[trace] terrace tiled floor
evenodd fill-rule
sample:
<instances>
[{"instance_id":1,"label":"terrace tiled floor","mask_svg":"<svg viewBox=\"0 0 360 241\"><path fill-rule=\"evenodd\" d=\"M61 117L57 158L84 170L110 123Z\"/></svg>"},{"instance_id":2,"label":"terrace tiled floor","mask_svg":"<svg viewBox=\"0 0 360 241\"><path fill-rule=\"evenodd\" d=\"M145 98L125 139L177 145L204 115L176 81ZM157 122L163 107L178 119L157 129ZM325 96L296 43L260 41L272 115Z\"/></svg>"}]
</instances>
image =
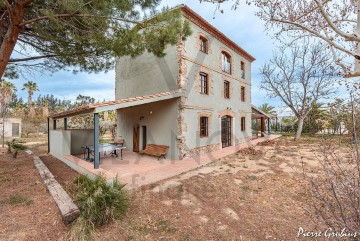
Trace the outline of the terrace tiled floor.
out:
<instances>
[{"instance_id":1,"label":"terrace tiled floor","mask_svg":"<svg viewBox=\"0 0 360 241\"><path fill-rule=\"evenodd\" d=\"M141 157L139 154L129 151L123 151L123 161L119 158L111 157L102 158L101 160L100 169L95 170L92 163L82 160L83 156L79 155L78 157L72 156L65 156L66 159L75 163L85 169L90 173L98 175L101 173L108 179L112 179L117 176L121 183L127 183L129 188L135 188L144 185L154 183L158 181L172 177L196 168L207 164L215 160L234 153L241 149L251 146L263 141L275 139L281 136L278 135L271 135L269 136L252 140L248 143L240 144L242 145L228 147L208 154L201 155L197 157L189 158L184 158L183 160L157 159L156 157L146 156Z\"/></svg>"}]
</instances>

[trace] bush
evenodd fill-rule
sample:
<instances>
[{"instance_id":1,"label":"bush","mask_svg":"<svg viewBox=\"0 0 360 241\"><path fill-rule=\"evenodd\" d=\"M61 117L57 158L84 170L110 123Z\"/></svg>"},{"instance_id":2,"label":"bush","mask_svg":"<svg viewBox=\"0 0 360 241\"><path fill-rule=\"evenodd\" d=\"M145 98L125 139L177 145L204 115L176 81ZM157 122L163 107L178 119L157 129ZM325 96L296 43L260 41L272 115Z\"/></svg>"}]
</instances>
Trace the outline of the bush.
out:
<instances>
[{"instance_id":1,"label":"bush","mask_svg":"<svg viewBox=\"0 0 360 241\"><path fill-rule=\"evenodd\" d=\"M84 175L82 175L75 180L77 188L77 193L75 200L79 207L81 213L81 217L86 221L87 225L91 226L91 227L104 225L110 221L117 219L123 216L126 212L128 205L128 201L125 193L123 189L125 185L121 185L116 179L111 185L107 183L104 177L98 177L94 180L91 179Z\"/></svg>"},{"instance_id":2,"label":"bush","mask_svg":"<svg viewBox=\"0 0 360 241\"><path fill-rule=\"evenodd\" d=\"M21 144L19 140L15 139L11 140L13 141L7 141L6 144L8 146L7 148L7 152L11 154L14 149L13 158L17 158L18 151L25 150L28 148L25 145Z\"/></svg>"}]
</instances>

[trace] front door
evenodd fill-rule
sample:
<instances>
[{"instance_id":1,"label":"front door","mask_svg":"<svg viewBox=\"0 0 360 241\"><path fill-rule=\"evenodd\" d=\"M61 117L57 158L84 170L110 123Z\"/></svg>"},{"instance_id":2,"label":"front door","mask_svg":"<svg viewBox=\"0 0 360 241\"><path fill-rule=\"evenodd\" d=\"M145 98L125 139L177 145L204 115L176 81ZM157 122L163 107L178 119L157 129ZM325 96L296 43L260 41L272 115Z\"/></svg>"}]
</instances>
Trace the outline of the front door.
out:
<instances>
[{"instance_id":1,"label":"front door","mask_svg":"<svg viewBox=\"0 0 360 241\"><path fill-rule=\"evenodd\" d=\"M138 125L134 127L133 136L133 151L135 152L139 152L139 127Z\"/></svg>"},{"instance_id":2,"label":"front door","mask_svg":"<svg viewBox=\"0 0 360 241\"><path fill-rule=\"evenodd\" d=\"M223 116L221 119L221 132L222 148L226 147L231 146L232 136L231 138L232 130L232 118L229 116Z\"/></svg>"}]
</instances>

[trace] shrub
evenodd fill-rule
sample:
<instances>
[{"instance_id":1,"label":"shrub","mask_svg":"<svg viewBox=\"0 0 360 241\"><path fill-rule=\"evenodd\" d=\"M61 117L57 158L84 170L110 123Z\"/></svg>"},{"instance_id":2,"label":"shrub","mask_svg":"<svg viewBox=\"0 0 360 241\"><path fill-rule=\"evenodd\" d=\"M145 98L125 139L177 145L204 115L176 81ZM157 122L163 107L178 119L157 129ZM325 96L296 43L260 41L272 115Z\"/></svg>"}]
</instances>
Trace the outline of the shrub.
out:
<instances>
[{"instance_id":1,"label":"shrub","mask_svg":"<svg viewBox=\"0 0 360 241\"><path fill-rule=\"evenodd\" d=\"M17 158L18 151L22 150L26 150L28 148L25 145L21 144L19 140L15 139L11 140L13 141L7 141L6 144L8 146L7 151L8 153L12 153L12 152L14 149L13 158Z\"/></svg>"},{"instance_id":2,"label":"shrub","mask_svg":"<svg viewBox=\"0 0 360 241\"><path fill-rule=\"evenodd\" d=\"M90 225L91 227L104 225L110 221L117 219L123 216L126 212L128 205L128 201L125 193L123 189L124 185L119 184L117 179L111 184L107 183L104 177L98 177L93 180L83 174L75 180L78 194L76 196L75 201L78 205L81 213L81 217L86 221L87 225Z\"/></svg>"}]
</instances>

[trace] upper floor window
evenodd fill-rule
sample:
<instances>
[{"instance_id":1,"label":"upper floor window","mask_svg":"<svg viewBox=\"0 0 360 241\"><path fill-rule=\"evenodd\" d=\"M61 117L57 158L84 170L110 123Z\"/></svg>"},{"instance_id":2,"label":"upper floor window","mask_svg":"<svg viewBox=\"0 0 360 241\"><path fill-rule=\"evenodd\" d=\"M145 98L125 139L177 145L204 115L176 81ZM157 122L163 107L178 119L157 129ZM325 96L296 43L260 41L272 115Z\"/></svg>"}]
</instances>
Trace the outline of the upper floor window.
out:
<instances>
[{"instance_id":1,"label":"upper floor window","mask_svg":"<svg viewBox=\"0 0 360 241\"><path fill-rule=\"evenodd\" d=\"M245 64L242 60L240 65L241 69L241 78L245 79Z\"/></svg>"},{"instance_id":2,"label":"upper floor window","mask_svg":"<svg viewBox=\"0 0 360 241\"><path fill-rule=\"evenodd\" d=\"M200 75L200 93L203 94L208 94L208 75L205 73L201 72Z\"/></svg>"},{"instance_id":3,"label":"upper floor window","mask_svg":"<svg viewBox=\"0 0 360 241\"><path fill-rule=\"evenodd\" d=\"M241 97L241 101L244 102L246 101L245 94L245 87L243 86L241 86L241 94L240 92Z\"/></svg>"},{"instance_id":4,"label":"upper floor window","mask_svg":"<svg viewBox=\"0 0 360 241\"><path fill-rule=\"evenodd\" d=\"M246 130L245 117L241 117L241 131L245 131Z\"/></svg>"},{"instance_id":5,"label":"upper floor window","mask_svg":"<svg viewBox=\"0 0 360 241\"><path fill-rule=\"evenodd\" d=\"M229 99L230 97L230 82L225 80L224 83L224 98Z\"/></svg>"},{"instance_id":6,"label":"upper floor window","mask_svg":"<svg viewBox=\"0 0 360 241\"><path fill-rule=\"evenodd\" d=\"M200 37L200 51L205 52L203 53L208 53L208 40L206 38L202 37Z\"/></svg>"},{"instance_id":7,"label":"upper floor window","mask_svg":"<svg viewBox=\"0 0 360 241\"><path fill-rule=\"evenodd\" d=\"M200 119L200 137L207 137L208 135L208 117L204 116L201 116Z\"/></svg>"},{"instance_id":8,"label":"upper floor window","mask_svg":"<svg viewBox=\"0 0 360 241\"><path fill-rule=\"evenodd\" d=\"M227 73L231 74L231 56L225 52L220 53L222 54L222 71L226 72Z\"/></svg>"}]
</instances>

